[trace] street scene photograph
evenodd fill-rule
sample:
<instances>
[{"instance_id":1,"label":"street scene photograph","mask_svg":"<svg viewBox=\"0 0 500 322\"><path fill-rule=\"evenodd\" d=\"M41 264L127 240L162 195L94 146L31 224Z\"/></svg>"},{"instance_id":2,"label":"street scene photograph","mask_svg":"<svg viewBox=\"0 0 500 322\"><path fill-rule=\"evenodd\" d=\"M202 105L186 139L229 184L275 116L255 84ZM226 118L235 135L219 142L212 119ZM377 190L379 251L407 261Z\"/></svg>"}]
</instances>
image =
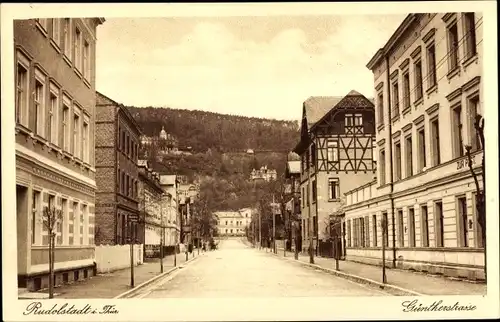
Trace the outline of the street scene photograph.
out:
<instances>
[{"instance_id":1,"label":"street scene photograph","mask_svg":"<svg viewBox=\"0 0 500 322\"><path fill-rule=\"evenodd\" d=\"M483 12L460 12L361 14L132 17L48 17L13 20L13 76L13 107L11 127L15 129L15 201L11 200L16 231L15 249L9 256L17 259L17 300L41 301L47 309L54 300L112 299L362 297L486 296L488 277L486 254L487 214L485 151L485 128ZM428 302L432 311L469 311L472 301ZM424 310L417 300L401 304L409 311Z\"/></svg>"}]
</instances>

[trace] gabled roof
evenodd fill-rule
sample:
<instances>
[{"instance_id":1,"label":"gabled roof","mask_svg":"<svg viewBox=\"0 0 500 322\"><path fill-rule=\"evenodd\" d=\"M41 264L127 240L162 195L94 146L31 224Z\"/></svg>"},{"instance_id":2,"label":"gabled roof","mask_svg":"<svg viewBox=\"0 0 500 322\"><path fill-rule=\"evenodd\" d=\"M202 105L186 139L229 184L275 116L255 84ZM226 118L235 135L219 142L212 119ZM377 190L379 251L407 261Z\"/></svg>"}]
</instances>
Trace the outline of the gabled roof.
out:
<instances>
[{"instance_id":1,"label":"gabled roof","mask_svg":"<svg viewBox=\"0 0 500 322\"><path fill-rule=\"evenodd\" d=\"M300 174L300 161L288 161L287 164L287 169L290 174Z\"/></svg>"},{"instance_id":2,"label":"gabled roof","mask_svg":"<svg viewBox=\"0 0 500 322\"><path fill-rule=\"evenodd\" d=\"M303 103L305 116L307 120L308 127L309 129L327 113L333 108L341 101L343 97L337 96L311 96Z\"/></svg>"},{"instance_id":3,"label":"gabled roof","mask_svg":"<svg viewBox=\"0 0 500 322\"><path fill-rule=\"evenodd\" d=\"M109 106L109 105L117 107L129 121L132 125L132 127L137 133L139 137L144 134L143 133L140 127L130 112L127 107L124 106L124 105L113 100L107 96L97 91L96 92L96 108L99 106Z\"/></svg>"}]
</instances>

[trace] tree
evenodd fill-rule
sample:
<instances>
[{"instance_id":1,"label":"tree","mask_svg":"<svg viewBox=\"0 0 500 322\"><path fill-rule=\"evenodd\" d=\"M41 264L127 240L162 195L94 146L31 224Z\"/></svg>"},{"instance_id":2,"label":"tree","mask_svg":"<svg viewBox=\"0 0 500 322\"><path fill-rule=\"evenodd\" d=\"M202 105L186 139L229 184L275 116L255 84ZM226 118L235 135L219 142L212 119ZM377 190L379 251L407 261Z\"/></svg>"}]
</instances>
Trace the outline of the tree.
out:
<instances>
[{"instance_id":1,"label":"tree","mask_svg":"<svg viewBox=\"0 0 500 322\"><path fill-rule=\"evenodd\" d=\"M54 288L55 278L54 274L55 252L55 239L57 232L56 230L62 221L62 210L56 209L54 205L50 205L44 208L42 218L43 224L46 229L48 233L49 241L49 299L52 299L54 296Z\"/></svg>"},{"instance_id":2,"label":"tree","mask_svg":"<svg viewBox=\"0 0 500 322\"><path fill-rule=\"evenodd\" d=\"M475 115L474 128L479 138L479 142L482 148L483 152L481 165L482 183L483 185L482 190L479 183L478 173L474 171L473 166L472 153L471 155L472 145L465 145L466 154L468 162L468 166L475 183L476 191L476 204L477 220L481 230L482 243L484 248L484 265L485 281L487 278L487 271L486 240L486 206L485 204L486 200L485 193L486 189L485 158L485 149L484 126L484 118L480 115Z\"/></svg>"}]
</instances>

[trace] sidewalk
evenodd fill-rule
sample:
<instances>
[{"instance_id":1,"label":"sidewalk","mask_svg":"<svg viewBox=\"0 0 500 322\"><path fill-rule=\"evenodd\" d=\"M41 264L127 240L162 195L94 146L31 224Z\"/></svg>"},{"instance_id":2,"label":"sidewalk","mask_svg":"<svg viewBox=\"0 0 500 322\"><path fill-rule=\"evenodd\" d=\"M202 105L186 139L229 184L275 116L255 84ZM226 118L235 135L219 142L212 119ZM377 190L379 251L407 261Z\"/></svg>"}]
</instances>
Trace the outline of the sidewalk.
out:
<instances>
[{"instance_id":1,"label":"sidewalk","mask_svg":"<svg viewBox=\"0 0 500 322\"><path fill-rule=\"evenodd\" d=\"M108 273L98 274L90 279L78 282L73 284L63 285L54 289L55 299L88 299L113 298L131 289L130 286L130 268L126 268ZM134 267L134 283L135 287L143 283L160 274L160 259L148 259L148 261L140 265ZM174 267L174 255L164 256L163 264L164 268L164 272L166 272ZM44 295L48 297L48 289L42 291L19 295L20 298L32 297L33 298L39 298ZM185 252L177 255L177 266L184 264L186 260ZM201 256L202 251L199 256L196 249L189 256L188 261L195 257Z\"/></svg>"},{"instance_id":2,"label":"sidewalk","mask_svg":"<svg viewBox=\"0 0 500 322\"><path fill-rule=\"evenodd\" d=\"M387 283L398 287L419 293L423 295L486 295L486 284L455 280L442 276L438 276L398 269L386 268L386 273ZM363 264L350 261L341 261L339 263L339 268L340 272L372 280L378 282L382 282L382 268L378 266ZM318 257L314 256L314 263L317 265L327 269L335 270L335 260L331 258ZM305 254L299 254L299 260L300 262L309 264L309 256ZM288 259L294 260L294 252L285 252ZM283 249L278 249L276 254L280 257L284 256Z\"/></svg>"}]
</instances>

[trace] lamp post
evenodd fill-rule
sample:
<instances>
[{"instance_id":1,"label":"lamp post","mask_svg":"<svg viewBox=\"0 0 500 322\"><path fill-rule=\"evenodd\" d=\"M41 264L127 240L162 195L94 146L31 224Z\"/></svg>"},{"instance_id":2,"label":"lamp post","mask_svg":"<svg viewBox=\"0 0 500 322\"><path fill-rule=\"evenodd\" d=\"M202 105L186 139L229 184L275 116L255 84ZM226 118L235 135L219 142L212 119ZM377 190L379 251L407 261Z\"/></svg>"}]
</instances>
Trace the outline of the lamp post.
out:
<instances>
[{"instance_id":1,"label":"lamp post","mask_svg":"<svg viewBox=\"0 0 500 322\"><path fill-rule=\"evenodd\" d=\"M383 213L381 222L382 228L382 281L385 285L386 281L386 267L385 258L386 244L387 224L387 219L385 215Z\"/></svg>"},{"instance_id":2,"label":"lamp post","mask_svg":"<svg viewBox=\"0 0 500 322\"><path fill-rule=\"evenodd\" d=\"M162 202L163 198L163 194L161 194L160 197L160 213L161 223L160 242L160 270L162 274L164 271L163 259L164 255L163 249L164 247L164 226L163 207Z\"/></svg>"}]
</instances>

